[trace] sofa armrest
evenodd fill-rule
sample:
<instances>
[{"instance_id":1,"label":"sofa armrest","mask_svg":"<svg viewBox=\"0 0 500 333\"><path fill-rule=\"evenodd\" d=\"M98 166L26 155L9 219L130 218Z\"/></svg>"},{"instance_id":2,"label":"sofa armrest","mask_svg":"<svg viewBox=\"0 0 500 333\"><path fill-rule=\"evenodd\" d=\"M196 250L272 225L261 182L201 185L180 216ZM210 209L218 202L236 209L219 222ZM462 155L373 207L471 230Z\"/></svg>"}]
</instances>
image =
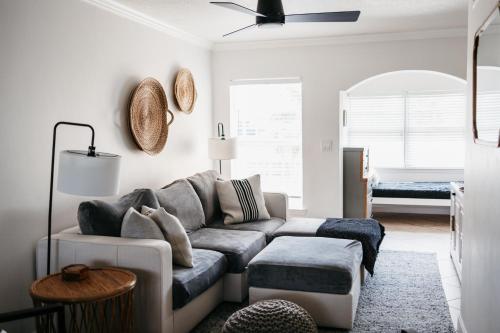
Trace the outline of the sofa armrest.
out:
<instances>
[{"instance_id":1,"label":"sofa armrest","mask_svg":"<svg viewBox=\"0 0 500 333\"><path fill-rule=\"evenodd\" d=\"M288 196L284 193L280 193L264 192L264 196L266 207L271 217L275 217L280 218L286 221L287 217L288 205Z\"/></svg>"},{"instance_id":2,"label":"sofa armrest","mask_svg":"<svg viewBox=\"0 0 500 333\"><path fill-rule=\"evenodd\" d=\"M134 320L136 328L141 332L173 332L172 281L172 252L170 243L160 240L131 239L115 237L95 236L66 233L52 235L51 266L51 272L59 271L64 266L76 263L85 264L89 266L113 266L128 269L137 274L137 281L134 293ZM42 277L46 273L47 239L43 238L38 243L36 252L37 262L37 276Z\"/></svg>"}]
</instances>

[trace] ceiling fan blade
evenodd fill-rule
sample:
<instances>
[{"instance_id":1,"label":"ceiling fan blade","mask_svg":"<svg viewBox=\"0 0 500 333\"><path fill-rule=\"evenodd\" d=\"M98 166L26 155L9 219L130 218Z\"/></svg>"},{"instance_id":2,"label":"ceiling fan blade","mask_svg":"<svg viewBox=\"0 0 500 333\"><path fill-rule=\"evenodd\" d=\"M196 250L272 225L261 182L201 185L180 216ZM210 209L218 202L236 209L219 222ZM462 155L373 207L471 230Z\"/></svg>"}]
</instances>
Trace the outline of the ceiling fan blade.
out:
<instances>
[{"instance_id":1,"label":"ceiling fan blade","mask_svg":"<svg viewBox=\"0 0 500 333\"><path fill-rule=\"evenodd\" d=\"M254 16L266 17L266 15L261 14L253 10L240 5L232 2L209 2L212 4L240 12Z\"/></svg>"},{"instance_id":2,"label":"ceiling fan blade","mask_svg":"<svg viewBox=\"0 0 500 333\"><path fill-rule=\"evenodd\" d=\"M285 23L294 22L356 22L360 14L360 11L344 11L342 12L331 12L315 13L297 14L285 15Z\"/></svg>"},{"instance_id":3,"label":"ceiling fan blade","mask_svg":"<svg viewBox=\"0 0 500 333\"><path fill-rule=\"evenodd\" d=\"M257 24L253 24L248 26L247 26L231 32L223 35L223 37L226 37L233 34L249 28L255 27L256 25Z\"/></svg>"}]
</instances>

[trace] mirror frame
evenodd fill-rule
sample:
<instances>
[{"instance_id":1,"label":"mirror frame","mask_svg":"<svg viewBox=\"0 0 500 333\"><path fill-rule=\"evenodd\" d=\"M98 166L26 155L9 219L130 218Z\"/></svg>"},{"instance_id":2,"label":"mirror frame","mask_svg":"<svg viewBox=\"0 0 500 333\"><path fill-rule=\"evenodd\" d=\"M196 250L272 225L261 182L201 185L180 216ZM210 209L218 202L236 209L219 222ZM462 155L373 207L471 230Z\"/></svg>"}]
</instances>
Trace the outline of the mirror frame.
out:
<instances>
[{"instance_id":1,"label":"mirror frame","mask_svg":"<svg viewBox=\"0 0 500 333\"><path fill-rule=\"evenodd\" d=\"M478 30L475 35L474 41L473 56L473 87L472 100L473 104L472 106L473 116L472 120L473 124L473 136L475 144L480 144L500 148L500 128L499 131L499 136L497 142L483 140L479 139L478 135L478 131L476 118L477 114L477 58L479 45L481 36L491 23L492 19L495 15L496 12L500 11L500 1L491 12L485 21Z\"/></svg>"}]
</instances>

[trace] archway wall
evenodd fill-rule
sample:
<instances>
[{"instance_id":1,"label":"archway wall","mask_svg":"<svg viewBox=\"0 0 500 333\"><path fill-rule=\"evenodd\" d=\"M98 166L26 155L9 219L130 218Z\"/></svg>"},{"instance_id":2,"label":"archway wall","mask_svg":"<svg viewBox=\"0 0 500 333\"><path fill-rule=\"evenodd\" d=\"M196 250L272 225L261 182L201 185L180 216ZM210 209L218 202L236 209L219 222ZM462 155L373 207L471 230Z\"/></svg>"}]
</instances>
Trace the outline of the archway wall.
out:
<instances>
[{"instance_id":1,"label":"archway wall","mask_svg":"<svg viewBox=\"0 0 500 333\"><path fill-rule=\"evenodd\" d=\"M428 70L399 70L385 73L381 73L365 79L355 84L346 91L348 97L371 96L382 96L402 94L406 92L426 92L449 91L466 92L466 81L456 76L446 73ZM464 177L464 171L457 169L436 170L428 169L401 169L377 168L376 173L380 181L435 181L439 182L456 181L462 181ZM342 141L346 142L346 137L344 136ZM348 109L348 103L344 106Z\"/></svg>"},{"instance_id":2,"label":"archway wall","mask_svg":"<svg viewBox=\"0 0 500 333\"><path fill-rule=\"evenodd\" d=\"M400 70L379 74L364 80L350 87L346 92L351 96L362 96L385 95L396 94L408 91L414 92L423 91L465 91L466 85L466 81L456 76L440 72L425 70Z\"/></svg>"},{"instance_id":3,"label":"archway wall","mask_svg":"<svg viewBox=\"0 0 500 333\"><path fill-rule=\"evenodd\" d=\"M305 212L310 217L335 216L342 216L342 156L341 135L342 113L339 108L339 93L366 79L382 73L401 70L427 70L441 72L465 78L466 74L466 36L442 37L430 36L430 38L380 40L374 39L368 42L368 37L362 42L347 38L340 42L319 45L309 42L273 42L272 46L246 45L231 45L223 49L214 50L212 57L213 86L212 84L214 114L213 127L216 132L216 122L222 121L230 134L230 99L229 88L232 80L244 79L281 78L299 77L302 82L302 104L303 184L303 197ZM321 149L323 141L331 142L333 150L325 152ZM224 164L223 169L230 170L229 164Z\"/></svg>"}]
</instances>

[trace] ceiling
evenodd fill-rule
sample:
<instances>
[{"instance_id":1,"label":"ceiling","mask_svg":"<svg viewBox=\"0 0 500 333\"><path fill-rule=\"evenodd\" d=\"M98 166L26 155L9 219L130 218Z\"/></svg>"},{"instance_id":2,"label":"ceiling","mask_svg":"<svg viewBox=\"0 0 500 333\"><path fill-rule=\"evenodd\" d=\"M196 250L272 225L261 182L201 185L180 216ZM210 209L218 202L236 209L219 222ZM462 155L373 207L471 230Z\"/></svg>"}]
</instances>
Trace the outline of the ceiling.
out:
<instances>
[{"instance_id":1,"label":"ceiling","mask_svg":"<svg viewBox=\"0 0 500 333\"><path fill-rule=\"evenodd\" d=\"M359 21L355 23L289 23L278 29L251 29L238 34L223 38L223 34L255 23L255 17L209 4L209 0L114 0L119 3L164 23L212 42L220 43L225 42L253 41L298 38L311 38L368 34L406 32L460 28L466 27L467 21L467 0L307 0L282 0L284 8L286 14L329 11L361 10ZM257 8L257 0L234 0L234 2L253 9Z\"/></svg>"}]
</instances>

